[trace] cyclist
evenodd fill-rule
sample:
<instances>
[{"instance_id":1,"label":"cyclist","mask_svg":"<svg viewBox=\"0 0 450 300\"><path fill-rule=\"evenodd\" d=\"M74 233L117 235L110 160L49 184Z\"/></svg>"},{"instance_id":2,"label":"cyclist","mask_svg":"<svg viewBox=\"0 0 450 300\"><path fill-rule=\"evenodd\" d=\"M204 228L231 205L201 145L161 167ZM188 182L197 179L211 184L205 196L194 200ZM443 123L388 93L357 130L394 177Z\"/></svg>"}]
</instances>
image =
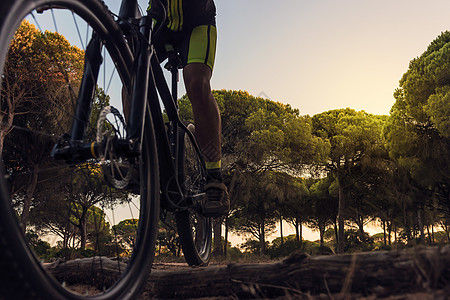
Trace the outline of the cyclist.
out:
<instances>
[{"instance_id":1,"label":"cyclist","mask_svg":"<svg viewBox=\"0 0 450 300\"><path fill-rule=\"evenodd\" d=\"M163 62L168 45L172 46L180 56L182 61L184 80L187 94L191 102L196 128L196 136L205 158L207 170L207 182L205 189L207 196L207 203L203 206L204 215L212 217L216 217L224 215L228 212L230 204L228 192L226 187L222 180L221 169L221 124L220 113L210 87L210 81L214 65L217 35L216 26L216 8L213 0L162 0L163 4L167 13L166 23L162 32L156 38L154 42L159 59Z\"/></svg>"}]
</instances>

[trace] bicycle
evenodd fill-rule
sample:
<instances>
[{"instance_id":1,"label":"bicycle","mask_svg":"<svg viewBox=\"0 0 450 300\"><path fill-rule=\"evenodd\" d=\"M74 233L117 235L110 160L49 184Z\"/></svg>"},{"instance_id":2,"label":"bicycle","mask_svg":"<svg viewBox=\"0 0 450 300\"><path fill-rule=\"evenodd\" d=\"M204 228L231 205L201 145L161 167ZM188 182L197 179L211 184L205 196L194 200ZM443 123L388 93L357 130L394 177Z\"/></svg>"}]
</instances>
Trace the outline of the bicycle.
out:
<instances>
[{"instance_id":1,"label":"bicycle","mask_svg":"<svg viewBox=\"0 0 450 300\"><path fill-rule=\"evenodd\" d=\"M206 171L201 151L195 139L195 125L181 122L177 101L178 57L171 52L168 67L172 76L172 91L168 86L152 44L152 37L158 33L158 24L164 23L165 12L159 1L154 0L149 11L142 16L136 0L121 0L119 15L113 14L101 0L2 0L0 4L0 57L2 110L1 121L2 175L0 179L0 281L4 293L22 298L67 299L129 299L139 294L150 272L154 254L159 220L169 214L175 216L177 229L185 258L189 265L207 265L211 254L211 218L203 217L201 208L206 196L203 191ZM91 257L88 273L92 273L99 290L92 295L83 295L69 288L72 272L52 276L52 269L44 265L35 251L44 256L52 249L37 233L43 233L63 248L57 255L67 266L74 258ZM81 50L63 40L63 30L69 21L75 26L67 35L74 36ZM122 95L122 108L112 108L108 102L116 95ZM128 209L131 215L124 219L120 217ZM102 255L114 256L116 261L105 259ZM114 275L112 279L106 274L112 267ZM44 32L43 27L48 25L53 29ZM63 26L58 27L58 20L64 20ZM81 66L78 57L85 57ZM90 275L86 283L94 281ZM109 223L114 224L110 234Z\"/></svg>"}]
</instances>

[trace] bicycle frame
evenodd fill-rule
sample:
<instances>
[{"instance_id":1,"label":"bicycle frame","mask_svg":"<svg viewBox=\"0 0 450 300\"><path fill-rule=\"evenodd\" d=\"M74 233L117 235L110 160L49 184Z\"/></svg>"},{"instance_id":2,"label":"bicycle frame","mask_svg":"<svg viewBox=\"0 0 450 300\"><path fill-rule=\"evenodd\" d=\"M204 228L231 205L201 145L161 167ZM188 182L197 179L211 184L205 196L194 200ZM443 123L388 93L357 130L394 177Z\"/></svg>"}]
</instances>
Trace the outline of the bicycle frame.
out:
<instances>
[{"instance_id":1,"label":"bicycle frame","mask_svg":"<svg viewBox=\"0 0 450 300\"><path fill-rule=\"evenodd\" d=\"M172 66L172 92L168 86L162 68L153 48L151 41L155 23L154 19L162 18L152 9L144 16L140 16L137 0L122 0L119 16L122 27L135 26L132 22L139 22L140 35L137 53L134 64L136 67L133 82L134 82L129 115L127 122L127 136L125 140L116 140L115 149L124 157L133 157L139 155L141 150L140 146L145 122L152 122L156 136L162 201L163 206L169 210L185 209L204 195L194 195L190 200L183 195L178 177L177 163L178 143L172 141L173 137L177 137L177 131L180 127L191 140L197 152L202 154L194 136L181 121L178 113L177 98L177 88L178 66ZM66 137L56 145L52 155L57 159L64 159L71 162L83 161L98 155L98 144L86 144L82 141L89 119L96 82L102 60L101 52L101 41L97 36L93 36L86 50L86 62L82 84L76 106L76 111L72 127L70 138ZM169 120L168 129L163 119L159 96L163 104ZM204 161L201 167L205 168Z\"/></svg>"}]
</instances>

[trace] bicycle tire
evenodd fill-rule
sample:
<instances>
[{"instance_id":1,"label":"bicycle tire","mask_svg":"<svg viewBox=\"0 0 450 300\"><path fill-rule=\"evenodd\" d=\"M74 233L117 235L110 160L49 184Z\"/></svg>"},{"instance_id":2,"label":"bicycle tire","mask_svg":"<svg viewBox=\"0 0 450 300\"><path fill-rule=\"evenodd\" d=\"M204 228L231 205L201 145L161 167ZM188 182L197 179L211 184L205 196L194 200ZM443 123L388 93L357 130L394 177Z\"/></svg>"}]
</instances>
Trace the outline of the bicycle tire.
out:
<instances>
[{"instance_id":1,"label":"bicycle tire","mask_svg":"<svg viewBox=\"0 0 450 300\"><path fill-rule=\"evenodd\" d=\"M204 266L208 264L211 258L212 236L212 222L211 218L204 217L197 209L189 208L175 213L178 234L186 262L191 266ZM179 147L177 160L179 176L183 193L188 194L198 194L203 192L206 181L206 169L202 166L203 162L198 153L195 149L191 140L183 129L179 128L177 133L178 135L178 143ZM193 133L195 138L195 124L189 123L186 128Z\"/></svg>"},{"instance_id":2,"label":"bicycle tire","mask_svg":"<svg viewBox=\"0 0 450 300\"><path fill-rule=\"evenodd\" d=\"M120 191L123 201L128 201L129 206L138 201L138 225L134 226L136 230L131 256L124 270L120 270L119 259L119 275L116 281L93 295L83 295L65 288L65 281L59 283L43 265L24 236L15 207L17 199L11 196L11 168L7 169L11 162L6 160L16 149L5 144L2 153L0 179L0 298L13 299L129 299L135 297L141 290L150 271L154 251L159 215L159 187L158 164L155 135L149 110L145 116L145 124L143 131L141 154L136 164L139 168L139 188L137 192ZM133 64L133 58L119 27L103 2L92 0L39 0L35 1L19 0L1 0L0 5L0 70L2 75L6 64L6 58L11 41L22 20L31 12L43 9L49 11L66 9L76 18L82 20L97 33L105 46L105 50L112 60L124 86L129 87L132 75L130 69ZM95 176L95 180L104 180L102 165L98 161L72 166L70 170L79 171L87 166L80 174ZM113 197L113 193L120 189L116 187L102 189L102 197ZM41 133L43 141L52 140L57 134ZM46 172L67 175L67 171L47 168ZM29 124L21 129L33 135L32 126ZM33 148L33 139L29 139L27 147ZM133 193L141 200L128 199ZM70 214L71 207L78 205L71 202L68 205ZM0 83L4 86L6 80L3 76ZM38 182L39 189L47 183ZM45 95L37 95L42 99L47 100ZM61 94L61 99L71 96ZM12 132L20 127L15 124ZM44 149L40 145L36 145L36 149ZM112 165L112 159L104 165ZM38 225L33 225L33 230L38 228ZM47 159L48 153L41 157ZM57 178L63 182L65 178ZM36 211L38 204L34 203ZM37 199L34 194L33 202ZM118 248L118 241L114 246ZM62 110L62 106L56 109ZM101 267L100 271L106 271ZM16 191L14 197L18 195Z\"/></svg>"}]
</instances>

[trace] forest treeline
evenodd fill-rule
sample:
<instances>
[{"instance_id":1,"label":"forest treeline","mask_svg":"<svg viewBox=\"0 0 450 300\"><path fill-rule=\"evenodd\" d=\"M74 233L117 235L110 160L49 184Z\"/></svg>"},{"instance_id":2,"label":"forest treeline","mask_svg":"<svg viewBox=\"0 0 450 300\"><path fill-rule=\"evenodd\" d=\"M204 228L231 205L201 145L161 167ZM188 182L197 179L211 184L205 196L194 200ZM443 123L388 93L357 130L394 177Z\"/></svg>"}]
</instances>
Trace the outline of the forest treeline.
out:
<instances>
[{"instance_id":1,"label":"forest treeline","mask_svg":"<svg viewBox=\"0 0 450 300\"><path fill-rule=\"evenodd\" d=\"M214 227L215 253L221 255L229 249L228 233L231 232L253 237L245 244L247 250L264 254L283 253L287 251L313 249L311 243L302 239L302 228L306 226L319 232L318 253L334 252L338 253L394 247L450 242L450 101L450 32L444 32L433 41L422 55L412 60L394 93L395 101L389 116L380 116L349 108L331 110L311 116L301 114L300 110L285 104L253 96L244 91L216 90L214 95L221 112L223 132L223 170L231 201L231 210L227 216L217 221ZM63 195L44 195L42 187L48 184L48 178L18 178L13 187L20 185L22 189L14 191L14 203L23 227L38 252L44 257L63 256L66 249L78 249L81 256L87 256L96 249L108 256L113 232L121 237L124 253L134 241L129 229L136 226L137 219L128 219L112 227L105 219L105 214L95 198L90 201L76 203L70 208L62 204ZM4 155L16 155L16 149L8 149L8 138L25 140L26 136L14 133L14 126L26 126L28 120L33 120L38 92L45 86L47 92L54 89L55 98L63 98L56 87L61 81L56 72L41 80L29 68L29 64L40 60L40 56L48 52L40 43L42 34L54 42L54 50L74 77L82 76L83 51L69 45L61 35L42 33L29 23L24 23L16 36L9 59L11 74L5 75L1 89L0 142ZM157 253L181 254L176 235L169 217L161 226L157 244ZM283 220L296 228L296 234L289 237L280 237L268 247L267 238ZM184 120L193 120L189 99L185 96L180 99L180 114ZM382 236L372 237L365 232L365 226L372 221L383 228ZM33 163L38 160L37 154L20 151L21 158L9 162ZM98 90L95 109L109 103L109 97ZM53 248L41 237L49 233L59 236L60 240ZM70 209L70 224L61 224L59 211ZM33 214L33 207L48 206L48 214ZM24 166L9 166L9 170L18 170ZM16 84L18 76L22 78L21 85ZM124 195L116 194L119 203ZM48 112L52 107L40 107ZM55 68L46 66L50 73ZM49 122L41 126L54 126Z\"/></svg>"}]
</instances>

